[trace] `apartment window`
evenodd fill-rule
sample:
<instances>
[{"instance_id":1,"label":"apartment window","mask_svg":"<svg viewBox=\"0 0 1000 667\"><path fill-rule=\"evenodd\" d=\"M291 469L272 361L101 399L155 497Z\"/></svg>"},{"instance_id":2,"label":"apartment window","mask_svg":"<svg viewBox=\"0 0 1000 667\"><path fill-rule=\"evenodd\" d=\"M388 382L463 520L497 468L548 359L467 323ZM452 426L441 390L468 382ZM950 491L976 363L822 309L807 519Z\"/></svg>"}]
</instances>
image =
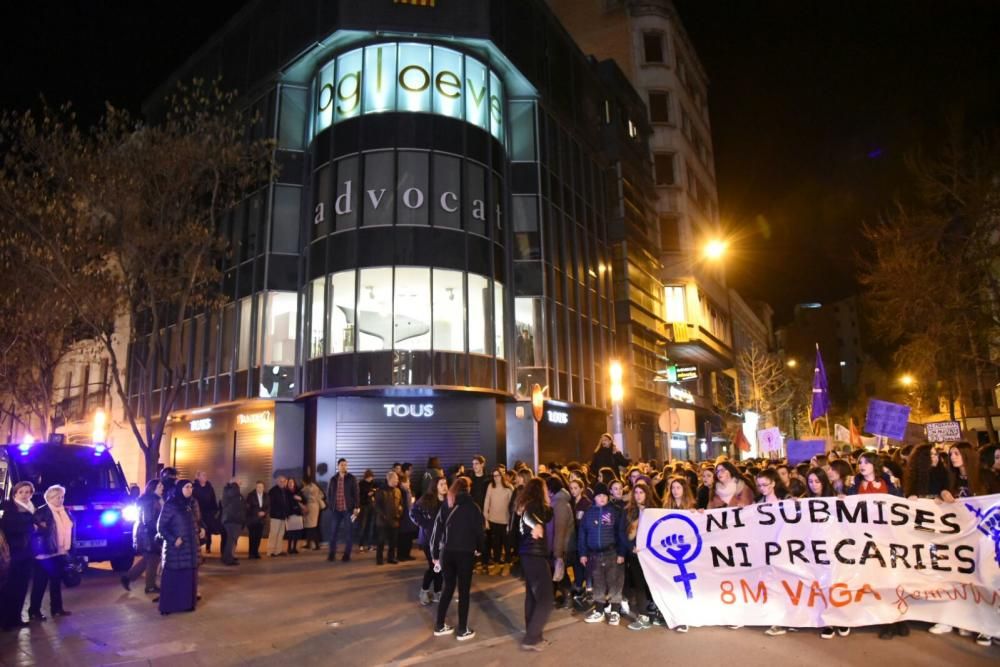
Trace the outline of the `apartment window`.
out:
<instances>
[{"instance_id":1,"label":"apartment window","mask_svg":"<svg viewBox=\"0 0 1000 667\"><path fill-rule=\"evenodd\" d=\"M661 250L668 252L677 252L681 250L679 221L677 217L670 215L661 215L659 219L660 225L660 230Z\"/></svg>"},{"instance_id":2,"label":"apartment window","mask_svg":"<svg viewBox=\"0 0 1000 667\"><path fill-rule=\"evenodd\" d=\"M643 33L644 62L649 63L665 63L664 35L657 32L655 33Z\"/></svg>"},{"instance_id":3,"label":"apartment window","mask_svg":"<svg viewBox=\"0 0 1000 667\"><path fill-rule=\"evenodd\" d=\"M670 323L686 323L685 293L685 288L682 284L681 286L666 286L664 289L664 297L666 321Z\"/></svg>"},{"instance_id":4,"label":"apartment window","mask_svg":"<svg viewBox=\"0 0 1000 667\"><path fill-rule=\"evenodd\" d=\"M676 185L675 162L675 157L674 153L654 153L654 167L657 186Z\"/></svg>"},{"instance_id":5,"label":"apartment window","mask_svg":"<svg viewBox=\"0 0 1000 667\"><path fill-rule=\"evenodd\" d=\"M670 103L669 93L662 91L650 91L648 94L649 114L651 123L670 123L669 101Z\"/></svg>"}]
</instances>

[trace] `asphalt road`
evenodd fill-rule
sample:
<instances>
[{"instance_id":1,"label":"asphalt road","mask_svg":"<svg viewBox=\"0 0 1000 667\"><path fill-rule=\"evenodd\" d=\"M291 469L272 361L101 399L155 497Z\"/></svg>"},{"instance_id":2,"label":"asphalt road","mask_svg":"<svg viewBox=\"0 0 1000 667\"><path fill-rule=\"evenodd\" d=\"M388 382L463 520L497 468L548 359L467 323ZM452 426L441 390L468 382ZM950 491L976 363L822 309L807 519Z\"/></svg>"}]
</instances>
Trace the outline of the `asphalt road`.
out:
<instances>
[{"instance_id":1,"label":"asphalt road","mask_svg":"<svg viewBox=\"0 0 1000 667\"><path fill-rule=\"evenodd\" d=\"M528 653L518 649L523 630L523 585L513 578L478 576L474 579L470 624L478 633L474 640L460 644L453 636L436 638L431 634L434 607L421 607L415 602L423 561L376 567L371 553L357 554L351 563L327 563L323 551L242 563L227 569L211 557L200 572L200 587L204 597L196 612L161 617L138 581L132 592L124 592L113 572L92 569L80 587L64 592L65 607L75 612L69 617L34 624L28 629L0 634L0 665L163 665L191 667L198 665L398 665L443 664L481 667L518 664L549 665L737 664L741 667L828 666L995 666L1000 664L1000 644L987 649L955 634L939 638L926 632L926 624L915 623L910 637L883 641L871 629L855 630L850 637L823 641L813 630L768 638L761 629L694 628L682 635L657 626L643 632L582 622L582 617L565 611L554 611L545 635L553 642L545 653Z\"/></svg>"}]
</instances>

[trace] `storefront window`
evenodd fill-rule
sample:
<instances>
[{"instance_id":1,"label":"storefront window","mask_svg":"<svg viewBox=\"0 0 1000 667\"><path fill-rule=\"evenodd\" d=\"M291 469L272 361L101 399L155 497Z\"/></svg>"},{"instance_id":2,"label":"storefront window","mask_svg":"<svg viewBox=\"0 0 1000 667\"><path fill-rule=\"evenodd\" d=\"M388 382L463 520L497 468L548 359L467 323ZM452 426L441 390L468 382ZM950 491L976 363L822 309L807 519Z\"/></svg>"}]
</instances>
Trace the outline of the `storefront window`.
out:
<instances>
[{"instance_id":1,"label":"storefront window","mask_svg":"<svg viewBox=\"0 0 1000 667\"><path fill-rule=\"evenodd\" d=\"M519 367L527 367L544 366L545 362L542 332L542 302L540 298L520 297L515 299L516 345L516 362Z\"/></svg>"},{"instance_id":2,"label":"storefront window","mask_svg":"<svg viewBox=\"0 0 1000 667\"><path fill-rule=\"evenodd\" d=\"M357 317L358 339L358 350L363 351L387 350L391 348L392 340L392 268L373 268L360 270L360 288Z\"/></svg>"},{"instance_id":3,"label":"storefront window","mask_svg":"<svg viewBox=\"0 0 1000 667\"><path fill-rule=\"evenodd\" d=\"M272 366L294 366L295 359L297 294L293 292L268 292L267 297L266 314L267 320L264 332L265 341L263 359L263 365Z\"/></svg>"},{"instance_id":4,"label":"storefront window","mask_svg":"<svg viewBox=\"0 0 1000 667\"><path fill-rule=\"evenodd\" d=\"M495 355L499 358L505 358L504 339L504 289L501 283L494 281L494 309Z\"/></svg>"},{"instance_id":5,"label":"storefront window","mask_svg":"<svg viewBox=\"0 0 1000 667\"><path fill-rule=\"evenodd\" d=\"M329 350L331 354L336 354L354 351L355 347L354 339L355 303L355 276L354 271L346 271L337 273L331 276L330 313L329 338Z\"/></svg>"},{"instance_id":6,"label":"storefront window","mask_svg":"<svg viewBox=\"0 0 1000 667\"><path fill-rule=\"evenodd\" d=\"M433 269L433 346L435 350L446 351L465 352L464 338L465 306L462 271Z\"/></svg>"},{"instance_id":7,"label":"storefront window","mask_svg":"<svg viewBox=\"0 0 1000 667\"><path fill-rule=\"evenodd\" d=\"M324 335L324 288L325 278L319 278L312 281L310 292L310 332L308 358L313 359L322 357L324 353L325 342Z\"/></svg>"},{"instance_id":8,"label":"storefront window","mask_svg":"<svg viewBox=\"0 0 1000 667\"><path fill-rule=\"evenodd\" d=\"M399 350L429 350L431 346L431 327L430 268L396 268L394 296L393 335L393 348Z\"/></svg>"},{"instance_id":9,"label":"storefront window","mask_svg":"<svg viewBox=\"0 0 1000 667\"><path fill-rule=\"evenodd\" d=\"M252 315L251 298L247 297L239 300L239 328L237 370L245 370L249 368L251 348L251 333Z\"/></svg>"},{"instance_id":10,"label":"storefront window","mask_svg":"<svg viewBox=\"0 0 1000 667\"><path fill-rule=\"evenodd\" d=\"M489 280L485 277L473 274L468 274L468 315L469 337L469 353L488 354L492 349L492 337L490 329L491 311L491 301L489 291Z\"/></svg>"}]
</instances>

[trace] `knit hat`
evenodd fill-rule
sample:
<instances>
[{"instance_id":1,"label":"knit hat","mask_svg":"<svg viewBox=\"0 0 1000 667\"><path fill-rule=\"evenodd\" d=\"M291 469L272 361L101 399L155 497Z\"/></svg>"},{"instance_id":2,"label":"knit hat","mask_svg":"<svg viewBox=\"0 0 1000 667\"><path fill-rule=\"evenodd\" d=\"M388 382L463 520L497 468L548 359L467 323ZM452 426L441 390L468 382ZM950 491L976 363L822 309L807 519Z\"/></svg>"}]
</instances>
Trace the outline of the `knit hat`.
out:
<instances>
[{"instance_id":1,"label":"knit hat","mask_svg":"<svg viewBox=\"0 0 1000 667\"><path fill-rule=\"evenodd\" d=\"M593 493L594 497L601 495L610 496L609 490L607 485L602 482L599 482L594 485L593 489Z\"/></svg>"}]
</instances>

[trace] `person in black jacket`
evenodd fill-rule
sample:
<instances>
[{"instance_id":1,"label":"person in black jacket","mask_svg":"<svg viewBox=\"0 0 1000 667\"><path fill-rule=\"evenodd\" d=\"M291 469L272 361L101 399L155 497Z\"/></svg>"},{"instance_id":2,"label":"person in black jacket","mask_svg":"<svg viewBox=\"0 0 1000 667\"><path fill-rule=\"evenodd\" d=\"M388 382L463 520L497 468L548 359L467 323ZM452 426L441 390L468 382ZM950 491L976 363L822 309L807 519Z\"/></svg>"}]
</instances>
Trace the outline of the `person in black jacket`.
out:
<instances>
[{"instance_id":1,"label":"person in black jacket","mask_svg":"<svg viewBox=\"0 0 1000 667\"><path fill-rule=\"evenodd\" d=\"M249 559L260 559L259 549L270 508L269 495L265 488L264 482L258 480L255 485L255 489L246 496L246 521L249 537Z\"/></svg>"},{"instance_id":2,"label":"person in black jacket","mask_svg":"<svg viewBox=\"0 0 1000 667\"><path fill-rule=\"evenodd\" d=\"M272 557L283 555L282 548L285 530L285 521L291 513L290 495L286 492L287 478L282 475L277 477L276 484L268 491L269 513L270 520L268 548L268 555Z\"/></svg>"},{"instance_id":3,"label":"person in black jacket","mask_svg":"<svg viewBox=\"0 0 1000 667\"><path fill-rule=\"evenodd\" d=\"M34 494L34 486L29 482L24 481L14 485L11 495L11 499L0 504L0 527L8 543L11 561L7 579L0 591L0 626L4 630L9 630L26 627L27 623L23 621L22 611L29 587L33 564L31 544L31 537L33 530L35 508L31 499Z\"/></svg>"},{"instance_id":4,"label":"person in black jacket","mask_svg":"<svg viewBox=\"0 0 1000 667\"><path fill-rule=\"evenodd\" d=\"M550 549L545 532L546 524L554 518L545 482L540 478L534 478L527 482L517 499L515 510L519 542L519 552L525 584L525 618L526 630L522 645L525 650L543 651L549 642L543 638L544 627L553 607L552 571L548 559Z\"/></svg>"},{"instance_id":5,"label":"person in black jacket","mask_svg":"<svg viewBox=\"0 0 1000 667\"><path fill-rule=\"evenodd\" d=\"M470 493L473 499L481 510L484 510L486 494L492 478L487 474L486 467L486 458L480 454L473 457L472 464L473 471L470 479L471 483ZM490 550L484 548L481 558L481 570L483 574L488 574L488 570L490 562Z\"/></svg>"},{"instance_id":6,"label":"person in black jacket","mask_svg":"<svg viewBox=\"0 0 1000 667\"><path fill-rule=\"evenodd\" d=\"M156 478L147 482L144 493L136 501L138 516L133 526L133 546L139 558L128 572L121 577L121 584L126 590L130 590L130 584L145 571L145 593L160 592L156 582L162 549L162 545L157 538L157 522L162 509L163 483Z\"/></svg>"},{"instance_id":7,"label":"person in black jacket","mask_svg":"<svg viewBox=\"0 0 1000 667\"><path fill-rule=\"evenodd\" d=\"M219 519L219 504L214 489L205 472L198 472L194 486L194 496L200 512L200 526L204 531L204 543L206 547L206 553L211 553L212 534L221 534L223 543L225 539L224 531Z\"/></svg>"},{"instance_id":8,"label":"person in black jacket","mask_svg":"<svg viewBox=\"0 0 1000 667\"><path fill-rule=\"evenodd\" d=\"M71 615L63 608L61 584L67 563L67 557L73 545L74 520L64 504L66 489L59 485L53 485L46 490L44 496L46 503L34 513L35 532L32 538L32 548L35 560L28 620L47 620L40 610L46 587L49 591L50 611L53 617Z\"/></svg>"},{"instance_id":9,"label":"person in black jacket","mask_svg":"<svg viewBox=\"0 0 1000 667\"><path fill-rule=\"evenodd\" d=\"M431 537L435 521L442 504L446 501L449 489L446 479L441 471L441 476L436 479L434 484L427 483L428 490L413 506L410 511L411 520L418 526L418 544L422 547L427 563L427 569L424 574L418 600L424 606L440 601L443 579L440 570L435 568L430 549ZM433 583L433 593L430 592Z\"/></svg>"},{"instance_id":10,"label":"person in black jacket","mask_svg":"<svg viewBox=\"0 0 1000 667\"><path fill-rule=\"evenodd\" d=\"M453 633L455 629L445 623L448 608L457 586L459 595L457 640L462 641L472 639L476 634L468 625L469 602L474 559L484 549L484 532L485 520L481 511L469 493L470 485L467 478L459 477L451 486L446 504L442 506L435 521L431 542L431 552L435 567L443 569L444 585L437 613L434 635L441 636Z\"/></svg>"},{"instance_id":11,"label":"person in black jacket","mask_svg":"<svg viewBox=\"0 0 1000 667\"><path fill-rule=\"evenodd\" d=\"M239 564L234 554L236 544L245 524L246 516L239 485L236 480L232 480L224 486L221 507L221 519L223 527L224 545L223 543L222 560L223 564L232 566Z\"/></svg>"},{"instance_id":12,"label":"person in black jacket","mask_svg":"<svg viewBox=\"0 0 1000 667\"><path fill-rule=\"evenodd\" d=\"M353 542L353 522L357 519L360 509L360 490L358 482L354 476L348 472L348 460L341 457L338 461L338 472L330 478L327 490L327 503L331 510L331 517L332 527L327 560L331 562L336 560L336 548L341 526L345 526L345 547L342 558L344 562L350 561Z\"/></svg>"},{"instance_id":13,"label":"person in black jacket","mask_svg":"<svg viewBox=\"0 0 1000 667\"><path fill-rule=\"evenodd\" d=\"M620 474L620 469L628 466L629 460L618 450L610 433L604 433L600 438L593 455L590 467L590 471L598 471L606 467L611 469L616 475Z\"/></svg>"},{"instance_id":14,"label":"person in black jacket","mask_svg":"<svg viewBox=\"0 0 1000 667\"><path fill-rule=\"evenodd\" d=\"M159 601L159 612L164 615L179 611L193 611L196 605L197 593L197 570L199 558L199 530L192 505L193 482L182 479L176 482L172 495L164 505L159 518L157 532L163 543L161 595Z\"/></svg>"}]
</instances>

